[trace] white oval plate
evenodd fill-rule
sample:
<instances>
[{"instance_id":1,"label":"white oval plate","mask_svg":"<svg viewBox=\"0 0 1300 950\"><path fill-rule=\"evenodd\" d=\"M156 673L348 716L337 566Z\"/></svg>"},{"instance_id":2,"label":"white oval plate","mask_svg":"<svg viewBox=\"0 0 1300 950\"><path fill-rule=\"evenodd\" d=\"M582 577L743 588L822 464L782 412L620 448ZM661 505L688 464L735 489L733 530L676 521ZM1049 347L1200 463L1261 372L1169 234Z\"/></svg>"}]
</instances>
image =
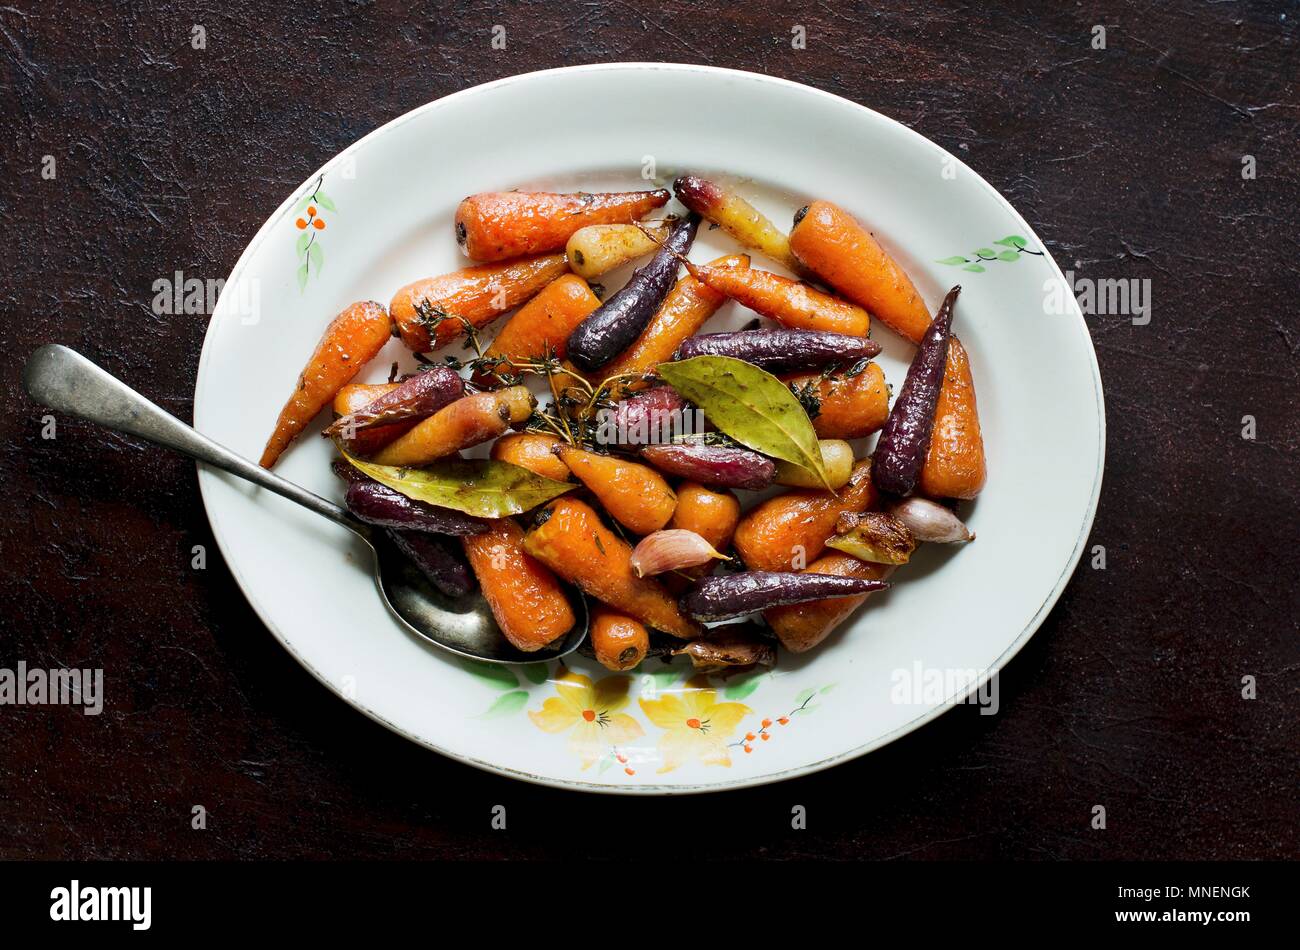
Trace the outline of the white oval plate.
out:
<instances>
[{"instance_id":1,"label":"white oval plate","mask_svg":"<svg viewBox=\"0 0 1300 950\"><path fill-rule=\"evenodd\" d=\"M865 221L909 271L932 310L950 284L963 283L956 324L973 362L989 465L989 485L975 504L963 507L979 540L959 550L930 545L894 577L896 583L810 655L781 655L776 671L755 677L699 679L653 660L632 677L615 677L575 655L565 684L558 664L475 671L399 629L376 597L362 549L344 529L222 473L201 469L198 477L216 539L242 590L271 631L308 670L362 712L412 740L459 760L512 777L567 788L627 793L685 793L748 786L809 773L866 753L936 717L1006 663L1041 624L1075 568L1092 522L1102 476L1104 423L1101 383L1089 333L1059 270L1029 226L992 187L946 151L890 119L833 95L771 77L697 66L615 63L532 73L476 87L418 108L363 138L325 165L271 215L237 263L211 320L200 363L194 410L197 429L250 458L257 458L287 393L328 320L354 299L383 300L408 281L464 266L450 224L459 199L477 191L522 187L631 189L665 184L683 170L728 177L782 227L807 199L828 197ZM279 473L327 497L340 497L318 423L281 459ZM901 384L912 349L881 328L882 365L895 388ZM702 230L692 257L702 261L736 248L720 232ZM359 379L383 380L393 359L412 364L396 340ZM728 304L709 328L740 324L753 314ZM326 227L297 227L309 198Z\"/></svg>"}]
</instances>

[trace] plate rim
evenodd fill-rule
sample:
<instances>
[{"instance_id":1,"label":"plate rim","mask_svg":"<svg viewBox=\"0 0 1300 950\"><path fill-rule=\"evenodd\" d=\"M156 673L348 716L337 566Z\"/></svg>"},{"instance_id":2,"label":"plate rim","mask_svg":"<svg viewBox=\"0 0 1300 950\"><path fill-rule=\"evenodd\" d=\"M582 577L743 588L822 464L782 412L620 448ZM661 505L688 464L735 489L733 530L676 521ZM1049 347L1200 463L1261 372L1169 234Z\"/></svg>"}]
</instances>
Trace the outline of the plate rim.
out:
<instances>
[{"instance_id":1,"label":"plate rim","mask_svg":"<svg viewBox=\"0 0 1300 950\"><path fill-rule=\"evenodd\" d=\"M543 786L595 794L624 795L686 795L728 791L771 784L819 772L867 754L893 742L937 718L974 695L1016 656L1038 629L1062 595L1079 564L1097 512L1104 473L1106 450L1106 418L1103 386L1095 347L1081 309L1071 293L1068 303L1090 358L1098 427L1097 464L1087 510L1068 561L1048 595L1015 638L974 683L902 725L859 746L813 762L776 772L709 783L615 785L539 775L443 748L386 719L357 698L347 696L298 651L252 594L232 556L210 504L209 488L224 477L219 471L196 462L197 477L205 514L223 560L248 604L288 654L334 695L375 722L415 744L453 760L501 776ZM983 177L942 146L899 121L856 101L803 83L751 71L694 64L663 62L624 61L559 67L522 73L468 87L422 104L386 122L350 144L308 175L264 221L233 265L225 286L235 284L242 270L304 189L370 140L462 97L558 73L665 71L703 74L795 88L863 111L896 127L906 135L950 157L1044 248L1048 247L1013 205ZM205 331L196 377L193 406L197 414L202 383L209 363L216 314ZM1063 285L1066 277L1050 251L1044 257Z\"/></svg>"}]
</instances>

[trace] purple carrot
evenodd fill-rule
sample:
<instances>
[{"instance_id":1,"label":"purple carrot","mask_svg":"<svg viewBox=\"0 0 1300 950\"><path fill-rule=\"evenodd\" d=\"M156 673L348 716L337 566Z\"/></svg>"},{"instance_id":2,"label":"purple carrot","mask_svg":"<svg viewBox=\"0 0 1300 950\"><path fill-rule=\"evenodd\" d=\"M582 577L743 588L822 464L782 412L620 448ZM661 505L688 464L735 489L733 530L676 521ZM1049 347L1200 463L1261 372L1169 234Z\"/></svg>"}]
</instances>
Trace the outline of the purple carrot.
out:
<instances>
[{"instance_id":1,"label":"purple carrot","mask_svg":"<svg viewBox=\"0 0 1300 950\"><path fill-rule=\"evenodd\" d=\"M451 367L438 365L408 376L394 389L380 396L355 412L340 417L323 430L322 435L328 438L347 434L378 425L383 425L408 419L429 416L464 395L464 381Z\"/></svg>"},{"instance_id":2,"label":"purple carrot","mask_svg":"<svg viewBox=\"0 0 1300 950\"><path fill-rule=\"evenodd\" d=\"M476 585L475 579L457 543L442 537L414 531L390 530L386 533L395 546L432 584L448 597L460 597L472 591Z\"/></svg>"},{"instance_id":3,"label":"purple carrot","mask_svg":"<svg viewBox=\"0 0 1300 950\"><path fill-rule=\"evenodd\" d=\"M913 490L929 447L937 401L944 377L955 301L961 289L956 285L949 291L931 325L921 340L902 387L879 437L873 460L873 476L876 486L882 491L898 495L907 495Z\"/></svg>"},{"instance_id":4,"label":"purple carrot","mask_svg":"<svg viewBox=\"0 0 1300 950\"><path fill-rule=\"evenodd\" d=\"M682 611L702 622L724 620L775 607L831 598L859 595L887 589L890 585L884 581L827 574L759 571L709 577L699 580L681 599Z\"/></svg>"},{"instance_id":5,"label":"purple carrot","mask_svg":"<svg viewBox=\"0 0 1300 950\"><path fill-rule=\"evenodd\" d=\"M640 455L652 465L667 474L712 486L756 490L761 490L771 484L775 476L776 468L772 460L750 450L731 446L716 446L698 442L647 446Z\"/></svg>"},{"instance_id":6,"label":"purple carrot","mask_svg":"<svg viewBox=\"0 0 1300 950\"><path fill-rule=\"evenodd\" d=\"M648 263L634 272L624 287L589 315L568 337L567 356L581 370L594 371L607 363L633 343L649 322L676 281L680 258L689 251L700 222L700 216L693 213L674 224L668 237Z\"/></svg>"},{"instance_id":7,"label":"purple carrot","mask_svg":"<svg viewBox=\"0 0 1300 950\"><path fill-rule=\"evenodd\" d=\"M403 530L456 536L483 533L489 526L487 521L452 509L435 506L412 499L374 480L367 479L350 482L344 501L349 511L362 521L379 526Z\"/></svg>"},{"instance_id":8,"label":"purple carrot","mask_svg":"<svg viewBox=\"0 0 1300 950\"><path fill-rule=\"evenodd\" d=\"M682 360L705 355L734 357L773 373L793 372L820 368L830 364L849 364L879 355L881 345L866 337L822 331L790 329L759 329L699 335L685 340L677 349L673 359Z\"/></svg>"},{"instance_id":9,"label":"purple carrot","mask_svg":"<svg viewBox=\"0 0 1300 950\"><path fill-rule=\"evenodd\" d=\"M602 444L645 445L688 434L687 427L691 420L690 406L672 387L663 385L645 391L600 411L596 439Z\"/></svg>"}]
</instances>

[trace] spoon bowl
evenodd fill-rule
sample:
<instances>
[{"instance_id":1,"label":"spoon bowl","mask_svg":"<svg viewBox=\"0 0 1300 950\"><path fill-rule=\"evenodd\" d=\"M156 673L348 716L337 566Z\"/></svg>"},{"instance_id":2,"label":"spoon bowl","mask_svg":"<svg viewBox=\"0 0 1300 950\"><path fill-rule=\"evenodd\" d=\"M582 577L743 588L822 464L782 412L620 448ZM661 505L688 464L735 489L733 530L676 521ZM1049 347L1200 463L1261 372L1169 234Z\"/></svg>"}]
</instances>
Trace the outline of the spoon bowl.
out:
<instances>
[{"instance_id":1,"label":"spoon bowl","mask_svg":"<svg viewBox=\"0 0 1300 950\"><path fill-rule=\"evenodd\" d=\"M74 350L56 343L38 348L27 361L23 375L24 385L31 398L50 408L153 442L266 488L353 531L371 551L376 588L389 611L410 633L456 655L488 663L517 664L555 660L575 651L588 636L588 612L585 598L578 591L566 587L576 621L568 634L547 648L527 653L514 648L502 634L483 595L478 591L454 599L442 593L393 545L385 531L360 521L346 510L224 448L183 423Z\"/></svg>"}]
</instances>

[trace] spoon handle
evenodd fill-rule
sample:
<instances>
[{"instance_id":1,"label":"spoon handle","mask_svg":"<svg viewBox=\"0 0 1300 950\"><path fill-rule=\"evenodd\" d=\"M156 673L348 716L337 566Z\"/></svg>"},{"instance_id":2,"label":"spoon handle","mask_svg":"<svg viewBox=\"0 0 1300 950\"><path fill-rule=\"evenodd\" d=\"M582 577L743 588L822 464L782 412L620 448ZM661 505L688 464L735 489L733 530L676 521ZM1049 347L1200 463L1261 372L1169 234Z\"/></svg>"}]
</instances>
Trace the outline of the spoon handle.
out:
<instances>
[{"instance_id":1,"label":"spoon handle","mask_svg":"<svg viewBox=\"0 0 1300 950\"><path fill-rule=\"evenodd\" d=\"M362 526L342 508L224 448L170 414L74 350L62 345L52 344L39 347L26 362L23 375L24 387L33 399L46 406L155 443L259 485L366 536Z\"/></svg>"}]
</instances>

